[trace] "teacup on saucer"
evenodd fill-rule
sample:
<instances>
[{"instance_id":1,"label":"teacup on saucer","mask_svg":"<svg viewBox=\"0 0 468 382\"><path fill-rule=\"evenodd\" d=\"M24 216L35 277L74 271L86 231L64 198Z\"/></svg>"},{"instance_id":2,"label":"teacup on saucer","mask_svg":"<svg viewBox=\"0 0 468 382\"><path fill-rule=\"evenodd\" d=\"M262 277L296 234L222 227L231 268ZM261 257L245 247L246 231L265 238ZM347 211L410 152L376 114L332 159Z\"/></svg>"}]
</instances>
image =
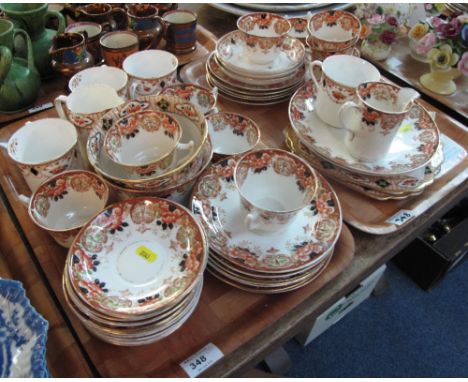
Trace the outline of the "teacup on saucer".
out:
<instances>
[{"instance_id":1,"label":"teacup on saucer","mask_svg":"<svg viewBox=\"0 0 468 382\"><path fill-rule=\"evenodd\" d=\"M266 232L273 232L281 230L294 218L299 211L307 206L314 197L317 190L317 179L315 172L309 164L299 157L289 152L278 149L260 149L248 153L238 160L234 175L234 181L240 194L242 204L247 211L246 224L249 229Z\"/></svg>"},{"instance_id":2,"label":"teacup on saucer","mask_svg":"<svg viewBox=\"0 0 468 382\"><path fill-rule=\"evenodd\" d=\"M163 89L160 94L164 94L177 97L190 102L198 108L203 114L207 114L215 110L216 103L218 94L217 88L210 89L198 85L182 83L180 84L168 86Z\"/></svg>"},{"instance_id":3,"label":"teacup on saucer","mask_svg":"<svg viewBox=\"0 0 468 382\"><path fill-rule=\"evenodd\" d=\"M257 145L260 140L260 130L255 122L251 119L245 116L239 114L227 112L221 112L209 115L206 119L211 140L213 144L213 150L217 157L217 159L226 156L237 155L241 155L251 150Z\"/></svg>"}]
</instances>

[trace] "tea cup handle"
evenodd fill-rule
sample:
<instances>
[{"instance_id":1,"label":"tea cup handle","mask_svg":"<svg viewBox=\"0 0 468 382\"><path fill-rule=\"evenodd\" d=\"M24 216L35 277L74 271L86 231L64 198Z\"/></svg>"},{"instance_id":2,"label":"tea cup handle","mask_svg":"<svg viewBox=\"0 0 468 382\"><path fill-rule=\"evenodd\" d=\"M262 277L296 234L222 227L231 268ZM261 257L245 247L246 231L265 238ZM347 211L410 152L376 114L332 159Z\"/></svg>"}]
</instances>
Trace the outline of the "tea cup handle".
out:
<instances>
[{"instance_id":1,"label":"tea cup handle","mask_svg":"<svg viewBox=\"0 0 468 382\"><path fill-rule=\"evenodd\" d=\"M318 68L322 69L322 61L316 60L315 59L308 67L309 73L311 78L315 85L317 89L317 90L321 88L320 84L321 80L320 81L318 80L317 79L314 73L314 68L316 67L320 67Z\"/></svg>"},{"instance_id":2,"label":"tea cup handle","mask_svg":"<svg viewBox=\"0 0 468 382\"><path fill-rule=\"evenodd\" d=\"M59 95L59 96L55 98L54 103L55 108L60 118L67 120L68 119L66 115L65 111L63 107L63 104L65 104L68 98L67 96L63 95Z\"/></svg>"},{"instance_id":3,"label":"tea cup handle","mask_svg":"<svg viewBox=\"0 0 468 382\"><path fill-rule=\"evenodd\" d=\"M130 99L134 99L136 98L136 94L137 90L139 84L137 82L133 82L130 86L129 90L130 98Z\"/></svg>"},{"instance_id":4,"label":"tea cup handle","mask_svg":"<svg viewBox=\"0 0 468 382\"><path fill-rule=\"evenodd\" d=\"M26 196L22 194L19 194L17 195L20 202L27 208L29 208L29 206L31 198Z\"/></svg>"},{"instance_id":5,"label":"tea cup handle","mask_svg":"<svg viewBox=\"0 0 468 382\"><path fill-rule=\"evenodd\" d=\"M251 212L246 215L245 222L247 226L248 230L256 230L260 228L261 226L260 222L259 224L259 219L260 217L258 213L259 212L254 211L252 212Z\"/></svg>"},{"instance_id":6,"label":"tea cup handle","mask_svg":"<svg viewBox=\"0 0 468 382\"><path fill-rule=\"evenodd\" d=\"M351 55L356 57L360 57L360 50L358 48L354 47L353 48L351 54Z\"/></svg>"},{"instance_id":7,"label":"tea cup handle","mask_svg":"<svg viewBox=\"0 0 468 382\"><path fill-rule=\"evenodd\" d=\"M348 123L349 119L350 118L349 111L354 110L360 111L360 108L356 103L352 101L348 101L343 104L340 108L338 113L340 121L342 127L346 130L352 135L350 139L351 140L353 139L355 134L355 130L353 129L353 125Z\"/></svg>"}]
</instances>

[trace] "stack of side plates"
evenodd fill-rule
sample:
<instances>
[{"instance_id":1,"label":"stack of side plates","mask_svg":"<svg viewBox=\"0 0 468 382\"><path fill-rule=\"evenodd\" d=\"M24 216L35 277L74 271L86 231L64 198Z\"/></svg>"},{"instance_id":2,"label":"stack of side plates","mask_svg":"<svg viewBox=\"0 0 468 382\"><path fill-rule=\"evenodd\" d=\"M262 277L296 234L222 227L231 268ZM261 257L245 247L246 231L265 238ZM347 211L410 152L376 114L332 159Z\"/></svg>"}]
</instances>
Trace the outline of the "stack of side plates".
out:
<instances>
[{"instance_id":1,"label":"stack of side plates","mask_svg":"<svg viewBox=\"0 0 468 382\"><path fill-rule=\"evenodd\" d=\"M291 151L302 157L323 174L365 195L378 200L397 199L402 199L422 193L426 187L432 183L439 172L444 161L444 157L438 129L433 119L423 107L415 103L402 123L389 151L385 157L375 162L364 162L354 159L349 153L344 143L346 130L332 127L323 122L316 114L315 109L316 90L314 84L308 82L293 95L289 107L289 117L292 130L286 132L287 143Z\"/></svg>"},{"instance_id":2,"label":"stack of side plates","mask_svg":"<svg viewBox=\"0 0 468 382\"><path fill-rule=\"evenodd\" d=\"M248 230L245 221L247 212L241 203L239 194L233 180L233 176L237 161L236 157L229 157L209 167L199 179L194 189L192 200L192 211L205 228L210 246L210 252L207 270L217 278L231 285L243 290L260 293L281 293L296 289L312 281L323 271L330 260L342 226L342 215L338 199L328 183L323 177L319 176L319 185L316 196L309 206L300 211L295 219L280 233L258 233Z\"/></svg>"},{"instance_id":3,"label":"stack of side plates","mask_svg":"<svg viewBox=\"0 0 468 382\"><path fill-rule=\"evenodd\" d=\"M83 227L70 248L63 277L63 289L69 306L90 332L100 339L116 345L135 346L150 343L164 338L179 328L190 316L196 307L199 300L203 283L203 272L207 263L208 249L203 229L187 209L171 201L157 198L134 198L110 206Z\"/></svg>"},{"instance_id":4,"label":"stack of side plates","mask_svg":"<svg viewBox=\"0 0 468 382\"><path fill-rule=\"evenodd\" d=\"M234 31L225 35L218 41L215 52L210 55L206 63L207 81L211 86L216 86L223 97L241 103L263 105L273 104L287 100L304 82L304 64L305 49L303 44L295 38L287 37L277 58L269 64L262 65L251 62L246 53L245 44L242 39L240 31Z\"/></svg>"}]
</instances>

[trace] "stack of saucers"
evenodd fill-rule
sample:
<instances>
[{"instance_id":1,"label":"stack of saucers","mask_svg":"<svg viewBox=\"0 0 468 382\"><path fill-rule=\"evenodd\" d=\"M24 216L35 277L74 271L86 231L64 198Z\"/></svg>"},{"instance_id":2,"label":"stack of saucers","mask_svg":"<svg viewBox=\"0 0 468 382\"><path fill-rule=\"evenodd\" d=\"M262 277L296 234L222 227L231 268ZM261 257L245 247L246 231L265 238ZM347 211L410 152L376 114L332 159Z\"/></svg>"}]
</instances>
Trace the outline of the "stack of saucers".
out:
<instances>
[{"instance_id":1,"label":"stack of saucers","mask_svg":"<svg viewBox=\"0 0 468 382\"><path fill-rule=\"evenodd\" d=\"M137 346L160 340L178 329L192 314L199 300L203 283L203 274L209 253L203 229L189 211L177 203L157 198L136 198L123 201L108 207L82 228L69 251L63 276L63 289L69 306L91 333L109 343L125 346Z\"/></svg>"},{"instance_id":2,"label":"stack of saucers","mask_svg":"<svg viewBox=\"0 0 468 382\"><path fill-rule=\"evenodd\" d=\"M324 175L343 184L348 187L374 199L382 200L393 199L402 199L422 193L427 186L431 184L438 173L444 160L438 129L434 120L424 108L418 103L414 103L404 119L400 124L387 154L376 161L365 161L357 159L350 152L346 144L348 133L346 129L333 127L321 120L317 114L316 108L317 92L314 84L310 82L297 91L291 100L289 108L289 115L291 127L286 133L287 142L291 151L304 158Z\"/></svg>"},{"instance_id":3,"label":"stack of saucers","mask_svg":"<svg viewBox=\"0 0 468 382\"><path fill-rule=\"evenodd\" d=\"M267 13L253 13L241 17L238 22L239 30L228 33L218 41L215 52L210 55L206 63L207 81L211 86L216 86L223 97L239 103L262 105L273 104L287 100L304 81L304 64L305 48L301 41L287 35L290 29L290 22L281 16Z\"/></svg>"},{"instance_id":4,"label":"stack of saucers","mask_svg":"<svg viewBox=\"0 0 468 382\"><path fill-rule=\"evenodd\" d=\"M87 155L90 163L96 172L104 178L120 199L125 199L130 197L151 196L165 197L181 203L185 203L196 179L211 161L212 155L212 145L209 137L204 115L197 104L192 103L190 99L185 99L165 94L155 96L145 96L129 101L107 112L93 127L89 135L87 145ZM176 127L180 134L177 145L186 149L172 151L156 166L143 164L131 167L119 162L113 152L114 148L120 150L120 143L130 144L146 131L152 130L153 123L147 117L141 118L143 114L165 114L164 120ZM108 140L106 145L106 135L115 130L120 131L114 139ZM136 153L143 151L135 144ZM172 132L164 137L171 138ZM140 143L146 141L140 137ZM160 149L165 149L164 144ZM171 139L171 145L175 142Z\"/></svg>"},{"instance_id":5,"label":"stack of saucers","mask_svg":"<svg viewBox=\"0 0 468 382\"><path fill-rule=\"evenodd\" d=\"M258 184L265 184L268 171L276 171L282 178L283 190L289 190L290 200L295 199L296 187L303 191L302 180L291 181L292 174L303 166L295 161L270 152L279 150L265 149L247 154L242 157L231 157L224 159L209 167L199 179L193 191L192 204L192 211L205 228L210 246L210 252L207 270L220 280L245 291L270 294L290 291L301 287L312 281L324 270L331 258L337 240L341 231L342 217L339 202L333 190L323 177L313 172L316 187L313 199L309 200L281 230L274 226L274 231L267 231L252 224L252 220L258 220L265 224L275 225L275 219L285 219L289 213L281 213L275 216L266 214L258 215L245 202L239 178L243 178L245 173L238 165L250 155L257 168L252 172L257 189L263 188ZM271 202L276 196L268 186L263 197ZM273 204L278 206L276 199Z\"/></svg>"}]
</instances>

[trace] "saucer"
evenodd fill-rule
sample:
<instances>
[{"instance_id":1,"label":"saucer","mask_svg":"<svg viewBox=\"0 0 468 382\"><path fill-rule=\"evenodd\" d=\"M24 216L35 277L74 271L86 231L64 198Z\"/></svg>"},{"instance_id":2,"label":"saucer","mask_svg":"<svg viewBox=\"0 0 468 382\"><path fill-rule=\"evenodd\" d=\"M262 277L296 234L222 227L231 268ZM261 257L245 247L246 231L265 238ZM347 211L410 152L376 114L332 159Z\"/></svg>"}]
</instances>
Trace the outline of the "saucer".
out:
<instances>
[{"instance_id":1,"label":"saucer","mask_svg":"<svg viewBox=\"0 0 468 382\"><path fill-rule=\"evenodd\" d=\"M439 133L436 124L427 111L417 103L413 105L398 131L387 155L379 161L373 162L361 162L351 156L345 144L346 130L332 127L321 120L316 114L314 110L316 95L315 87L312 82L308 82L293 95L289 107L289 118L292 126L299 138L308 148L337 165L359 173L374 175L396 175L410 172L426 165L434 155L439 145Z\"/></svg>"},{"instance_id":2,"label":"saucer","mask_svg":"<svg viewBox=\"0 0 468 382\"><path fill-rule=\"evenodd\" d=\"M274 81L273 83L264 85L256 84L250 84L243 80L242 76L238 76L238 80L226 74L226 72L216 60L214 51L209 57L206 63L207 67L207 72L209 73L217 79L227 84L231 87L250 91L263 92L269 92L291 88L298 84L303 80L305 72L304 67L299 67L297 71L293 72L292 76L285 79Z\"/></svg>"},{"instance_id":3,"label":"saucer","mask_svg":"<svg viewBox=\"0 0 468 382\"><path fill-rule=\"evenodd\" d=\"M187 209L173 202L157 198L135 198L116 203L110 206L85 225L74 241L69 251L66 262L66 270L73 290L85 304L91 306L99 312L115 317L126 317L130 315L142 315L169 305L191 291L195 286L206 265L208 254L208 250L203 229Z\"/></svg>"},{"instance_id":4,"label":"saucer","mask_svg":"<svg viewBox=\"0 0 468 382\"><path fill-rule=\"evenodd\" d=\"M243 40L241 31L236 30L225 35L218 40L216 47L217 56L227 68L239 74L270 78L276 75L282 75L293 71L303 63L305 54L305 46L298 40L291 37L287 37L281 47L281 51L278 56L271 63L264 65L256 64L249 60L244 41Z\"/></svg>"},{"instance_id":5,"label":"saucer","mask_svg":"<svg viewBox=\"0 0 468 382\"><path fill-rule=\"evenodd\" d=\"M225 112L222 112L209 115L206 119L210 136L213 146L213 150L215 154L224 155L238 155L253 149L258 143L260 139L260 130L255 122L249 118L240 114Z\"/></svg>"},{"instance_id":6,"label":"saucer","mask_svg":"<svg viewBox=\"0 0 468 382\"><path fill-rule=\"evenodd\" d=\"M338 199L328 183L323 177L319 176L319 187L315 198L308 207L300 211L294 220L280 233L258 234L248 230L244 222L247 212L242 206L239 193L234 183L234 169L237 163L235 157L229 157L211 166L202 174L194 188L192 199L192 211L205 228L210 246L216 252L227 259L235 262L241 267L254 271L269 272L273 273L297 270L310 267L321 262L338 238L341 230L342 222L342 214Z\"/></svg>"}]
</instances>

